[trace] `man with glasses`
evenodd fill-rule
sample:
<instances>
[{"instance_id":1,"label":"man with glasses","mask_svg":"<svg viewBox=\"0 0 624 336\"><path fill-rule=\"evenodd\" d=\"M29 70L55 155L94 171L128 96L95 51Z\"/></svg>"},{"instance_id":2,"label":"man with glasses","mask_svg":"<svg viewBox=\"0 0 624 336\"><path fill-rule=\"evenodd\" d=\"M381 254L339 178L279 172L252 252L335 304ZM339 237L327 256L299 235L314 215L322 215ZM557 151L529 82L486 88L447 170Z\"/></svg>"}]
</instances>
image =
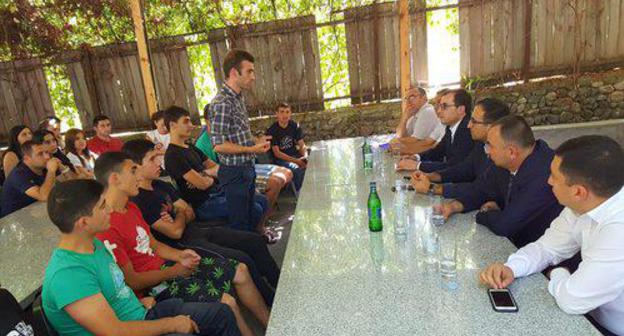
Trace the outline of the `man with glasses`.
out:
<instances>
[{"instance_id":1,"label":"man with glasses","mask_svg":"<svg viewBox=\"0 0 624 336\"><path fill-rule=\"evenodd\" d=\"M487 133L486 152L494 164L486 173L482 174L454 200L443 204L441 209L445 219L455 213L479 210L476 216L476 222L487 227L495 234L509 238L517 247L521 247L538 239L563 209L557 201L548 182L550 167L555 152L542 140L535 140L532 130L521 116L507 116L492 124Z\"/></svg>"},{"instance_id":2,"label":"man with glasses","mask_svg":"<svg viewBox=\"0 0 624 336\"><path fill-rule=\"evenodd\" d=\"M509 115L509 107L503 102L494 98L486 98L479 101L476 105L470 118L468 125L472 138L476 143L469 155L462 161L456 165L437 171L429 173L424 173L418 170L412 174L412 184L417 192L422 193L433 193L437 195L442 195L446 198L455 198L464 188L469 188L472 182L481 174L487 171L493 163L488 158L484 148L487 137L488 130L492 124L500 119Z\"/></svg>"},{"instance_id":3,"label":"man with glasses","mask_svg":"<svg viewBox=\"0 0 624 336\"><path fill-rule=\"evenodd\" d=\"M434 106L428 103L426 91L420 87L409 89L406 99L406 105L402 112L398 127L396 133L397 140L406 144L417 143L427 144L431 146L444 135L443 128L436 114Z\"/></svg>"},{"instance_id":4,"label":"man with glasses","mask_svg":"<svg viewBox=\"0 0 624 336\"><path fill-rule=\"evenodd\" d=\"M402 170L420 170L427 173L443 169L457 164L465 159L471 151L474 145L470 132L467 127L472 109L472 98L466 90L462 89L459 89L450 91L443 96L436 108L437 115L442 124L446 126L445 134L437 145L433 148L421 154L416 156L415 160L410 158L403 159L397 164L397 169Z\"/></svg>"}]
</instances>

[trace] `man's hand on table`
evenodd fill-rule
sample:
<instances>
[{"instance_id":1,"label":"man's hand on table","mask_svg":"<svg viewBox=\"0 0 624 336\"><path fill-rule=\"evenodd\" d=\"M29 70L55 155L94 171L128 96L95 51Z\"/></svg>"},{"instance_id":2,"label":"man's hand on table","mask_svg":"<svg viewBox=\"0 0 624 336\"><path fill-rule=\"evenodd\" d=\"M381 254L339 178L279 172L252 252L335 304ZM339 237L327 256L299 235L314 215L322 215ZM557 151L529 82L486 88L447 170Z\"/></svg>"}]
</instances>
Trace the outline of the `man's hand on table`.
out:
<instances>
[{"instance_id":1,"label":"man's hand on table","mask_svg":"<svg viewBox=\"0 0 624 336\"><path fill-rule=\"evenodd\" d=\"M431 182L427 174L420 171L415 171L415 172L411 174L411 184L418 193L420 193L425 194L429 192L429 189L431 185Z\"/></svg>"},{"instance_id":2,"label":"man's hand on table","mask_svg":"<svg viewBox=\"0 0 624 336\"><path fill-rule=\"evenodd\" d=\"M411 159L407 158L403 158L398 161L396 168L397 171L412 171L417 169L418 165L418 161Z\"/></svg>"},{"instance_id":3,"label":"man's hand on table","mask_svg":"<svg viewBox=\"0 0 624 336\"><path fill-rule=\"evenodd\" d=\"M481 271L479 275L479 279L481 283L495 289L500 289L508 287L515 279L513 271L507 266L501 263L493 263Z\"/></svg>"}]
</instances>

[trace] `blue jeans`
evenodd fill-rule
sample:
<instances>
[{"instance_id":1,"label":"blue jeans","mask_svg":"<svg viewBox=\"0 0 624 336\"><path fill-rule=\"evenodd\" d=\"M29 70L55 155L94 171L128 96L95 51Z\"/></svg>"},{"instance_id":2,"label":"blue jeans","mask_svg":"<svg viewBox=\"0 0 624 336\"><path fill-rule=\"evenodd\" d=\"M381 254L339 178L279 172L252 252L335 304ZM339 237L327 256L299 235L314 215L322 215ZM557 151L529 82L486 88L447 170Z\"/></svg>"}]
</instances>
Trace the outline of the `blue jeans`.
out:
<instances>
[{"instance_id":1,"label":"blue jeans","mask_svg":"<svg viewBox=\"0 0 624 336\"><path fill-rule=\"evenodd\" d=\"M146 314L145 320L156 320L168 317L174 317L180 315L189 315L192 320L196 323L200 331L199 335L232 336L240 336L240 332L237 326L235 317L230 307L224 304L215 302L211 303L184 303L181 299L173 298L156 303ZM168 334L171 335L189 335L187 334Z\"/></svg>"},{"instance_id":2,"label":"blue jeans","mask_svg":"<svg viewBox=\"0 0 624 336\"><path fill-rule=\"evenodd\" d=\"M223 192L215 195L201 205L194 207L198 221L208 221L220 218L228 218L228 228L256 232L256 227L264 215L268 210L268 200L262 195L256 194L255 187L255 171L253 165L247 166L230 166L222 165L219 169L218 178L222 187Z\"/></svg>"},{"instance_id":3,"label":"blue jeans","mask_svg":"<svg viewBox=\"0 0 624 336\"><path fill-rule=\"evenodd\" d=\"M304 180L305 174L306 169L304 168L299 167L296 163L290 162L284 160L276 159L275 163L280 166L288 168L293 174L293 182L297 191L301 189L302 184Z\"/></svg>"}]
</instances>

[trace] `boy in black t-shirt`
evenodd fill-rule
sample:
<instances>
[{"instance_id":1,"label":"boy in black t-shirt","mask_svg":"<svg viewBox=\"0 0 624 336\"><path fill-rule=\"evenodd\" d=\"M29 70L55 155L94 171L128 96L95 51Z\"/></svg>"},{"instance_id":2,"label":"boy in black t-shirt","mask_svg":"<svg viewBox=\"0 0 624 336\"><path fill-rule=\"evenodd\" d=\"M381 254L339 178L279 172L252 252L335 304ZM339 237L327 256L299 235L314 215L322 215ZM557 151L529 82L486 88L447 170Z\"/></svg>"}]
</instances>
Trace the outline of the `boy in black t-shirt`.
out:
<instances>
[{"instance_id":1,"label":"boy in black t-shirt","mask_svg":"<svg viewBox=\"0 0 624 336\"><path fill-rule=\"evenodd\" d=\"M228 209L224 190L219 185L216 179L219 166L207 157L195 146L185 142L190 139L193 126L188 111L178 107L171 107L165 111L165 124L171 135L171 142L165 153L165 168L169 174L175 181L179 188L183 199L191 204L198 220L203 221L208 221L220 218L233 218ZM262 221L268 207L268 202L264 196L256 194L254 200L254 207L250 223L245 223L244 230L254 232L260 227L264 228ZM228 220L228 226L233 224Z\"/></svg>"},{"instance_id":2,"label":"boy in black t-shirt","mask_svg":"<svg viewBox=\"0 0 624 336\"><path fill-rule=\"evenodd\" d=\"M272 136L271 147L272 145L272 151L276 164L289 168L293 173L295 186L298 191L301 187L303 181L307 164L307 152L303 137L303 133L301 127L295 122L291 120L292 111L290 106L285 103L281 103L278 107L276 114L278 120L268 128L266 134Z\"/></svg>"},{"instance_id":3,"label":"boy in black t-shirt","mask_svg":"<svg viewBox=\"0 0 624 336\"><path fill-rule=\"evenodd\" d=\"M205 226L195 222L195 214L192 207L185 201L180 198L176 189L169 183L159 180L162 155L149 140L139 139L126 142L123 147L123 152L130 156L134 162L138 164L137 175L139 179L139 194L131 199L138 206L145 220L150 226L155 237L173 247L201 249L228 258L235 259L247 265L254 281L267 303L271 306L275 292L260 278L264 275L271 286L276 287L280 271L278 267L267 248L264 239L259 234L221 227Z\"/></svg>"}]
</instances>

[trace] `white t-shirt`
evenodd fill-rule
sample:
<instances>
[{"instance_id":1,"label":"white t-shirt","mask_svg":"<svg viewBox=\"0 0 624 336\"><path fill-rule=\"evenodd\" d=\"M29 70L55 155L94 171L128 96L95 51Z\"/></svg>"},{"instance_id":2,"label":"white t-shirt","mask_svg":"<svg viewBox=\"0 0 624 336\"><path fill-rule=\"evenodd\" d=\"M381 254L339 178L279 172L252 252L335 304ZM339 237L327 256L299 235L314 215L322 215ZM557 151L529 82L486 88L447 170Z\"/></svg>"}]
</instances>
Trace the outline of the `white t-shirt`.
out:
<instances>
[{"instance_id":1,"label":"white t-shirt","mask_svg":"<svg viewBox=\"0 0 624 336\"><path fill-rule=\"evenodd\" d=\"M89 171L93 172L95 161L97 157L98 156L92 153L89 157L83 155L82 157L85 162L84 166L81 161L77 155L73 153L68 153L67 156L71 163L76 167L83 167Z\"/></svg>"},{"instance_id":2,"label":"white t-shirt","mask_svg":"<svg viewBox=\"0 0 624 336\"><path fill-rule=\"evenodd\" d=\"M170 142L170 135L169 133L165 134L164 135L159 133L157 129L150 131L147 132L146 135L150 141L154 142L156 144L162 144L162 150L166 150Z\"/></svg>"},{"instance_id":3,"label":"white t-shirt","mask_svg":"<svg viewBox=\"0 0 624 336\"><path fill-rule=\"evenodd\" d=\"M421 107L417 113L408 120L406 126L408 135L421 140L429 138L439 141L439 140L444 134L445 129L436 115L435 109L432 105L427 103ZM440 137L440 129L442 133Z\"/></svg>"}]
</instances>

